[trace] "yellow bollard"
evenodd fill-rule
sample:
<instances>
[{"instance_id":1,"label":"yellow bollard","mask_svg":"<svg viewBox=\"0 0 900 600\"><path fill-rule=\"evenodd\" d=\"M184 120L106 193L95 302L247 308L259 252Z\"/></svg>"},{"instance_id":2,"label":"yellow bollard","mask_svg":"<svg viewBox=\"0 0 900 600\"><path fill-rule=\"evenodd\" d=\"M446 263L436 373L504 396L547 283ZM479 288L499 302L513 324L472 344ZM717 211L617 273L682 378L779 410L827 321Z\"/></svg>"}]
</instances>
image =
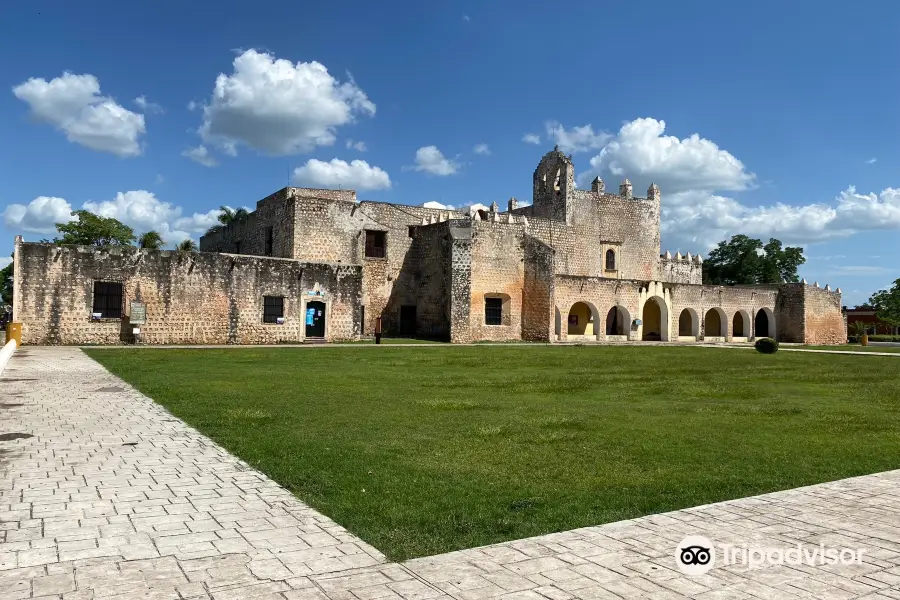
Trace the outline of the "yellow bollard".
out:
<instances>
[{"instance_id":1,"label":"yellow bollard","mask_svg":"<svg viewBox=\"0 0 900 600\"><path fill-rule=\"evenodd\" d=\"M22 324L13 322L7 324L6 329L6 340L7 342L15 338L18 347L22 346Z\"/></svg>"}]
</instances>

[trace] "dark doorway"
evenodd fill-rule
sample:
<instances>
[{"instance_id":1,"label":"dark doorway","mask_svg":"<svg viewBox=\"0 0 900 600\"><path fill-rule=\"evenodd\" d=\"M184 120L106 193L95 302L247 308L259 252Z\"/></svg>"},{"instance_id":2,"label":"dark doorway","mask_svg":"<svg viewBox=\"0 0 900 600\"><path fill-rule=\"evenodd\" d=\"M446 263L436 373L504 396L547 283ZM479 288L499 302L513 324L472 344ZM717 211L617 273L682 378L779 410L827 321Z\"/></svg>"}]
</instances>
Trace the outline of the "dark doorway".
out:
<instances>
[{"instance_id":1,"label":"dark doorway","mask_svg":"<svg viewBox=\"0 0 900 600\"><path fill-rule=\"evenodd\" d=\"M769 337L769 317L765 310L759 310L755 319L755 337L761 338L762 337Z\"/></svg>"},{"instance_id":2,"label":"dark doorway","mask_svg":"<svg viewBox=\"0 0 900 600\"><path fill-rule=\"evenodd\" d=\"M306 303L306 313L305 317L306 329L306 337L325 337L325 303L318 301L311 301Z\"/></svg>"},{"instance_id":3,"label":"dark doorway","mask_svg":"<svg viewBox=\"0 0 900 600\"><path fill-rule=\"evenodd\" d=\"M404 305L400 307L400 335L411 336L416 334L416 305Z\"/></svg>"}]
</instances>

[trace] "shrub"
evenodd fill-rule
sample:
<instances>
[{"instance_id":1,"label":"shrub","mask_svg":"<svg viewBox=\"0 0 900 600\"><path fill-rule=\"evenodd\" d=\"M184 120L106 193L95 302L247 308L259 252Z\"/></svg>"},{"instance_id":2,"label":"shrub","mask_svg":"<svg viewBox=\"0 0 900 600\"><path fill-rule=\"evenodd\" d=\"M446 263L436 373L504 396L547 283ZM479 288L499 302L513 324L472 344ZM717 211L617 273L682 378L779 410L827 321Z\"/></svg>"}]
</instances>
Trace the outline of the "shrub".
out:
<instances>
[{"instance_id":1,"label":"shrub","mask_svg":"<svg viewBox=\"0 0 900 600\"><path fill-rule=\"evenodd\" d=\"M761 353L771 354L777 352L779 345L777 341L771 338L761 338L756 341L754 346L757 351Z\"/></svg>"},{"instance_id":2,"label":"shrub","mask_svg":"<svg viewBox=\"0 0 900 600\"><path fill-rule=\"evenodd\" d=\"M900 342L900 336L884 335L869 335L868 337L869 341L874 342Z\"/></svg>"}]
</instances>

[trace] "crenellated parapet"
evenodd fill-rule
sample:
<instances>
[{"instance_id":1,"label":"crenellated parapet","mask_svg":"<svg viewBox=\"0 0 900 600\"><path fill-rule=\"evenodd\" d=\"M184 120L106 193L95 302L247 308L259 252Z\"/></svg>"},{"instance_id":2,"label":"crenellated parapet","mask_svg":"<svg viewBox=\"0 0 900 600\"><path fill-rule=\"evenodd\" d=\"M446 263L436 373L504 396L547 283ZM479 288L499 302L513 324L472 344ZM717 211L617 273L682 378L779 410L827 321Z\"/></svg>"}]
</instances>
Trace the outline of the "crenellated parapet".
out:
<instances>
[{"instance_id":1,"label":"crenellated parapet","mask_svg":"<svg viewBox=\"0 0 900 600\"><path fill-rule=\"evenodd\" d=\"M703 260L701 255L692 255L690 252L683 256L678 250L674 256L668 250L659 256L660 268L660 276L662 281L677 283L702 284L702 268Z\"/></svg>"}]
</instances>

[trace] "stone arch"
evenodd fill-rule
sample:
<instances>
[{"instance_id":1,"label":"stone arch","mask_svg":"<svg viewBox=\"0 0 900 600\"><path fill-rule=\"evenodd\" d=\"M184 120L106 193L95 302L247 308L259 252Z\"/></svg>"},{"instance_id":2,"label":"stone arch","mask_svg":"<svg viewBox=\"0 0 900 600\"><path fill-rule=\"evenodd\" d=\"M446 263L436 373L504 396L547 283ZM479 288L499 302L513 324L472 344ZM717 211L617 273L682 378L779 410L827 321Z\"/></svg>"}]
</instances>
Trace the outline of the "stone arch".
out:
<instances>
[{"instance_id":1,"label":"stone arch","mask_svg":"<svg viewBox=\"0 0 900 600\"><path fill-rule=\"evenodd\" d=\"M669 327L668 308L664 300L657 296L650 296L644 303L641 318L641 339L645 341L668 341L669 337Z\"/></svg>"},{"instance_id":2,"label":"stone arch","mask_svg":"<svg viewBox=\"0 0 900 600\"><path fill-rule=\"evenodd\" d=\"M578 301L573 304L568 311L567 324L567 337L582 338L580 337L597 339L600 328L600 323L598 310L592 303L585 301Z\"/></svg>"},{"instance_id":3,"label":"stone arch","mask_svg":"<svg viewBox=\"0 0 900 600\"><path fill-rule=\"evenodd\" d=\"M732 339L736 338L749 339L751 336L751 329L752 321L748 312L744 309L740 309L732 316L732 322L731 335Z\"/></svg>"},{"instance_id":4,"label":"stone arch","mask_svg":"<svg viewBox=\"0 0 900 600\"><path fill-rule=\"evenodd\" d=\"M768 337L776 340L776 323L773 311L766 307L762 307L756 314L754 321L754 337Z\"/></svg>"},{"instance_id":5,"label":"stone arch","mask_svg":"<svg viewBox=\"0 0 900 600\"><path fill-rule=\"evenodd\" d=\"M712 337L720 337L724 339L727 335L727 318L723 310L718 307L712 307L704 316L704 331L703 335L704 339Z\"/></svg>"},{"instance_id":6,"label":"stone arch","mask_svg":"<svg viewBox=\"0 0 900 600\"><path fill-rule=\"evenodd\" d=\"M631 327L632 318L628 310L619 304L610 308L606 316L604 324L604 331L607 337L614 336L623 336L628 338Z\"/></svg>"},{"instance_id":7,"label":"stone arch","mask_svg":"<svg viewBox=\"0 0 900 600\"><path fill-rule=\"evenodd\" d=\"M679 317L679 324L678 337L693 337L695 340L699 338L699 325L700 327L699 317L696 311L692 308L684 308Z\"/></svg>"}]
</instances>

